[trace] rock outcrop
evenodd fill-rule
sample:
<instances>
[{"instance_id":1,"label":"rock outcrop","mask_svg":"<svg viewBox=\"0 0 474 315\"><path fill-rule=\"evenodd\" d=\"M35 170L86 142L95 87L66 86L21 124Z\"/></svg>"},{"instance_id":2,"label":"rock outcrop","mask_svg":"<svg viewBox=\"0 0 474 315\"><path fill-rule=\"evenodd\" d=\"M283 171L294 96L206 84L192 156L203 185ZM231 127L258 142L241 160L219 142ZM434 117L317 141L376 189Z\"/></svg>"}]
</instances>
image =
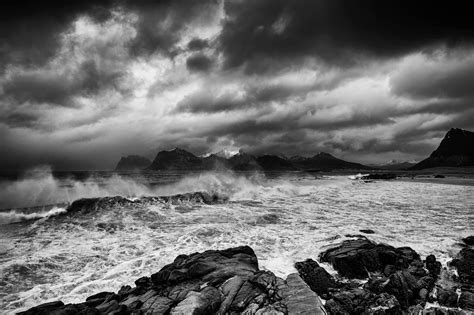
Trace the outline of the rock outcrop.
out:
<instances>
[{"instance_id":1,"label":"rock outcrop","mask_svg":"<svg viewBox=\"0 0 474 315\"><path fill-rule=\"evenodd\" d=\"M215 194L209 194L205 192L195 192L193 193L187 193L168 196L152 197L143 197L135 199L131 199L120 196L109 197L87 198L78 199L70 204L63 215L69 215L79 213L86 213L96 211L103 209L109 209L113 207L124 207L133 205L136 206L141 204L146 205L161 203L181 203L186 202L210 204L214 204L224 202L228 199L226 196L222 196Z\"/></svg>"},{"instance_id":2,"label":"rock outcrop","mask_svg":"<svg viewBox=\"0 0 474 315\"><path fill-rule=\"evenodd\" d=\"M126 157L122 157L118 163L115 169L117 171L126 171L143 170L150 166L151 162L149 159L141 156L135 155L131 155Z\"/></svg>"},{"instance_id":3,"label":"rock outcrop","mask_svg":"<svg viewBox=\"0 0 474 315\"><path fill-rule=\"evenodd\" d=\"M447 133L436 150L426 159L420 162L411 168L415 170L436 167L451 167L474 166L474 132L455 128L451 128Z\"/></svg>"},{"instance_id":4,"label":"rock outcrop","mask_svg":"<svg viewBox=\"0 0 474 315\"><path fill-rule=\"evenodd\" d=\"M368 278L370 272L383 272L388 265L398 269L407 268L412 261L421 259L415 251L408 247L395 248L391 246L383 244L377 244L365 238L347 240L333 248L331 248L320 254L320 261L330 263L341 276L349 278L362 279Z\"/></svg>"}]
</instances>

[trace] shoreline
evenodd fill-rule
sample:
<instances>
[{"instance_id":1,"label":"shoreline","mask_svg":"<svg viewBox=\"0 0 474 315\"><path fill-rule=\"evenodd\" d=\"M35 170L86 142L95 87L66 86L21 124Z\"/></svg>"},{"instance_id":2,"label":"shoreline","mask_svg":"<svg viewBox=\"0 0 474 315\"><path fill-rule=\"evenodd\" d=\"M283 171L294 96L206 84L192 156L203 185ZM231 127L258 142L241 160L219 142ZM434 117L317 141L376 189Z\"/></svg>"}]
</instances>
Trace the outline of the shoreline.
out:
<instances>
[{"instance_id":1,"label":"shoreline","mask_svg":"<svg viewBox=\"0 0 474 315\"><path fill-rule=\"evenodd\" d=\"M331 246L318 255L294 264L296 271L283 279L276 276L271 271L259 269L258 259L252 248L245 246L177 256L174 261L148 277L137 279L134 287L125 283L118 292L100 292L88 297L83 303L65 305L60 301L53 301L34 307L19 314L146 314L349 314L363 312L371 314L426 314L426 310L438 314L468 314L474 310L474 290L473 271L469 267L474 256L474 236L464 238L464 249L444 269L434 255L429 255L423 259L410 247L396 247L371 241L366 237L359 237ZM316 260L322 263L329 263L337 273L334 277L328 273Z\"/></svg>"}]
</instances>

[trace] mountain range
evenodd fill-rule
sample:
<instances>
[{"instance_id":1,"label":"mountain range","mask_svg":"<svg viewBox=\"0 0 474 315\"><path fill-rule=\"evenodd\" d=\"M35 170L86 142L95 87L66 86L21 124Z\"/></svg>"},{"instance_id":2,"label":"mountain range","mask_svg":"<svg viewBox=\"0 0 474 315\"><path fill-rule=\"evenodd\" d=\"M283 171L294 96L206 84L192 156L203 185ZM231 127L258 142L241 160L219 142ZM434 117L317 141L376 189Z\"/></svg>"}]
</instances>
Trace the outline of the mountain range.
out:
<instances>
[{"instance_id":1,"label":"mountain range","mask_svg":"<svg viewBox=\"0 0 474 315\"><path fill-rule=\"evenodd\" d=\"M228 158L214 154L199 157L190 152L180 148L176 148L168 151L160 151L152 162L147 165L144 162L134 166L129 163L126 164L129 169L134 169L161 170L173 171L180 170L194 171L213 170L222 170L229 169L239 171L298 171L302 170L309 171L329 171L337 169L356 169L365 170L372 169L371 167L338 159L330 154L322 152L310 157L295 156L289 159L280 156L270 155L254 156L244 152L242 150ZM117 166L116 170L124 170L124 160L128 162L136 161L141 162L135 155L133 160L129 158L122 158Z\"/></svg>"},{"instance_id":2,"label":"mountain range","mask_svg":"<svg viewBox=\"0 0 474 315\"><path fill-rule=\"evenodd\" d=\"M452 128L447 133L437 149L427 158L416 164L412 162L402 162L392 161L384 165L374 165L368 166L339 159L328 153L321 152L311 157L294 156L289 158L279 155L269 155L255 156L241 151L237 153L229 151L221 151L215 154L209 154L202 156L197 156L185 150L178 148L168 151L160 151L152 162L146 158L134 155L121 158L115 170L174 170L200 171L207 170L223 170L228 169L240 171L328 171L339 169L366 170L376 169L387 170L416 170L435 167L445 167L474 166L474 133L466 130Z\"/></svg>"}]
</instances>

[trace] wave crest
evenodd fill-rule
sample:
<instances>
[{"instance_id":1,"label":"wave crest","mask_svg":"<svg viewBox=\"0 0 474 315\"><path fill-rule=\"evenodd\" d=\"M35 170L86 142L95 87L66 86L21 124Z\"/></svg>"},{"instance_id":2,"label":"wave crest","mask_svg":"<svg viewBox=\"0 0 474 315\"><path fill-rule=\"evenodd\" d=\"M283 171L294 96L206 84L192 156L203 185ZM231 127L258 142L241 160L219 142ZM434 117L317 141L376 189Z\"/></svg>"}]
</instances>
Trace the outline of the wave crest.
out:
<instances>
[{"instance_id":1,"label":"wave crest","mask_svg":"<svg viewBox=\"0 0 474 315\"><path fill-rule=\"evenodd\" d=\"M15 210L12 210L8 212L0 212L0 225L8 224L25 221L38 219L45 218L57 215L68 211L64 208L58 207L54 207L48 211L44 212L39 212L27 213L19 212Z\"/></svg>"}]
</instances>

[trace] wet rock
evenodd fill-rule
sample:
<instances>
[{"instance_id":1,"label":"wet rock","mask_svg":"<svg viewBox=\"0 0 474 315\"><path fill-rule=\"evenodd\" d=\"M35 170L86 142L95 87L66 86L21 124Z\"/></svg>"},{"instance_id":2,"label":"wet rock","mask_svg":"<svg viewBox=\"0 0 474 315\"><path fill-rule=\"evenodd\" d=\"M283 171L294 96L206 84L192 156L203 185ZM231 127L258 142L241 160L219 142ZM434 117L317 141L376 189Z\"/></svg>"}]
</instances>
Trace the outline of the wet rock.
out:
<instances>
[{"instance_id":1,"label":"wet rock","mask_svg":"<svg viewBox=\"0 0 474 315\"><path fill-rule=\"evenodd\" d=\"M189 292L184 300L180 302L177 306L172 309L170 314L210 314L215 313L220 305L222 299L222 295L216 288L212 287L205 287L201 292L191 291Z\"/></svg>"},{"instance_id":2,"label":"wet rock","mask_svg":"<svg viewBox=\"0 0 474 315\"><path fill-rule=\"evenodd\" d=\"M469 236L465 238L462 239L462 240L466 245L470 246L474 246L474 235L470 235L472 236Z\"/></svg>"},{"instance_id":3,"label":"wet rock","mask_svg":"<svg viewBox=\"0 0 474 315\"><path fill-rule=\"evenodd\" d=\"M441 288L437 288L437 299L439 304L444 306L451 307L456 307L458 303L458 295L455 290L449 290Z\"/></svg>"},{"instance_id":4,"label":"wet rock","mask_svg":"<svg viewBox=\"0 0 474 315\"><path fill-rule=\"evenodd\" d=\"M56 302L46 303L30 309L24 312L17 313L23 315L74 315L78 314L95 315L101 315L102 313L98 309L82 304L70 304L64 305L62 302L58 301Z\"/></svg>"},{"instance_id":5,"label":"wet rock","mask_svg":"<svg viewBox=\"0 0 474 315\"><path fill-rule=\"evenodd\" d=\"M295 314L322 315L326 313L321 301L315 292L314 293L298 274L294 273L288 276L285 283L281 285L280 289L283 302L286 306L289 315Z\"/></svg>"},{"instance_id":6,"label":"wet rock","mask_svg":"<svg viewBox=\"0 0 474 315\"><path fill-rule=\"evenodd\" d=\"M451 261L450 265L456 268L459 276L459 280L463 285L463 289L474 292L474 249L470 248L463 248L459 253L455 259Z\"/></svg>"},{"instance_id":7,"label":"wet rock","mask_svg":"<svg viewBox=\"0 0 474 315\"><path fill-rule=\"evenodd\" d=\"M76 200L68 206L66 212L58 215L58 218L66 215L69 216L74 216L106 209L121 207L127 207L131 206L155 204L164 202L178 204L185 202L212 204L224 202L228 200L228 197L215 194L211 194L204 192L192 192L194 193L176 194L178 195L155 197L144 197L132 200L121 196L93 198L85 198ZM105 223L99 223L97 227L105 229L116 229L121 226L115 226Z\"/></svg>"},{"instance_id":8,"label":"wet rock","mask_svg":"<svg viewBox=\"0 0 474 315\"><path fill-rule=\"evenodd\" d=\"M60 308L64 306L64 303L61 301L55 301L51 302L45 303L29 309L29 310L23 312L17 313L23 315L44 314L48 314L55 310Z\"/></svg>"},{"instance_id":9,"label":"wet rock","mask_svg":"<svg viewBox=\"0 0 474 315\"><path fill-rule=\"evenodd\" d=\"M90 296L86 298L86 301L97 299L105 299L112 295L116 294L113 292L104 291Z\"/></svg>"},{"instance_id":10,"label":"wet rock","mask_svg":"<svg viewBox=\"0 0 474 315\"><path fill-rule=\"evenodd\" d=\"M438 261L437 261L435 256L433 255L428 255L426 258L425 262L426 266L426 269L428 269L429 273L436 278L440 275L441 269L441 263Z\"/></svg>"},{"instance_id":11,"label":"wet rock","mask_svg":"<svg viewBox=\"0 0 474 315\"><path fill-rule=\"evenodd\" d=\"M377 244L365 239L356 239L354 240L347 240L335 247L327 250L320 255L320 261L331 263L341 276L349 278L363 279L369 276L368 272L384 271L386 265L393 265L400 269L405 268L414 260L419 259L419 255L415 251L408 247L395 248L391 246L383 244Z\"/></svg>"},{"instance_id":12,"label":"wet rock","mask_svg":"<svg viewBox=\"0 0 474 315\"><path fill-rule=\"evenodd\" d=\"M466 291L461 293L458 303L459 303L459 307L463 309L463 310L474 311L474 293L473 293Z\"/></svg>"},{"instance_id":13,"label":"wet rock","mask_svg":"<svg viewBox=\"0 0 474 315\"><path fill-rule=\"evenodd\" d=\"M327 301L325 306L329 314L400 314L402 313L400 305L396 298L392 295L385 293L375 294L367 290L357 288L351 290L345 291L335 294L333 298Z\"/></svg>"},{"instance_id":14,"label":"wet rock","mask_svg":"<svg viewBox=\"0 0 474 315\"><path fill-rule=\"evenodd\" d=\"M297 270L300 276L309 286L316 293L326 299L330 288L336 288L338 285L335 280L324 268L320 267L318 263L311 259L307 259L306 261L294 263Z\"/></svg>"},{"instance_id":15,"label":"wet rock","mask_svg":"<svg viewBox=\"0 0 474 315\"><path fill-rule=\"evenodd\" d=\"M162 268L159 272L152 275L151 280L155 286L168 286L173 284L198 278L205 282L209 281L211 285L217 285L234 276L238 275L246 279L252 276L258 269L258 262L254 252L251 248L247 246L218 251L212 250L190 255L181 255L177 257L173 263Z\"/></svg>"}]
</instances>

